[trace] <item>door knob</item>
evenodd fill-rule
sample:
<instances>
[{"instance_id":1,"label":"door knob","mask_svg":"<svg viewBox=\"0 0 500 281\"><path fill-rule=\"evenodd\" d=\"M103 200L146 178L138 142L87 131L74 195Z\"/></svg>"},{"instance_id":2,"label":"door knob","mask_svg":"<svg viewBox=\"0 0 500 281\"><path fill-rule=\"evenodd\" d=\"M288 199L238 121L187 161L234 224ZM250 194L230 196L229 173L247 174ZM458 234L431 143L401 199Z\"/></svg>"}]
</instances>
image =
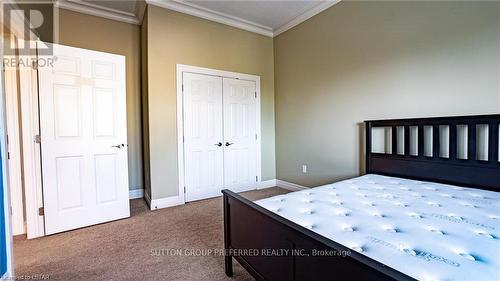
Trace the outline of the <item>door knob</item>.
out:
<instances>
[{"instance_id":1,"label":"door knob","mask_svg":"<svg viewBox=\"0 0 500 281\"><path fill-rule=\"evenodd\" d=\"M225 146L229 146L235 143L226 142L225 145Z\"/></svg>"},{"instance_id":2,"label":"door knob","mask_svg":"<svg viewBox=\"0 0 500 281\"><path fill-rule=\"evenodd\" d=\"M220 141L219 143L213 145L221 147L223 145Z\"/></svg>"}]
</instances>

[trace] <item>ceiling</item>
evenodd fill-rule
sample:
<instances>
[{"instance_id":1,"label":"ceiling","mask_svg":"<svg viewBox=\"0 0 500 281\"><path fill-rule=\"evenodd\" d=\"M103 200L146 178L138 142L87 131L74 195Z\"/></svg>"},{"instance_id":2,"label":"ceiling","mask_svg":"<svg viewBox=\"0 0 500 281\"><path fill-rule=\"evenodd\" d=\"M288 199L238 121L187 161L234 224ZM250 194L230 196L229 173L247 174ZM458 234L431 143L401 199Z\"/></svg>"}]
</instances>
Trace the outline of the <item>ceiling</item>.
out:
<instances>
[{"instance_id":1,"label":"ceiling","mask_svg":"<svg viewBox=\"0 0 500 281\"><path fill-rule=\"evenodd\" d=\"M258 1L186 1L205 8L232 16L240 18L275 30L282 26L321 3L321 1L314 0L308 1L268 1L264 0Z\"/></svg>"},{"instance_id":2,"label":"ceiling","mask_svg":"<svg viewBox=\"0 0 500 281\"><path fill-rule=\"evenodd\" d=\"M339 0L221 0L101 0L58 0L59 7L136 24L140 24L146 4L158 6L210 20L268 36L273 37L304 21L339 2Z\"/></svg>"},{"instance_id":3,"label":"ceiling","mask_svg":"<svg viewBox=\"0 0 500 281\"><path fill-rule=\"evenodd\" d=\"M136 6L137 2L136 0L111 0L113 1L107 0L82 0L82 2L84 2L103 7L119 11L122 11L128 13L135 13Z\"/></svg>"}]
</instances>

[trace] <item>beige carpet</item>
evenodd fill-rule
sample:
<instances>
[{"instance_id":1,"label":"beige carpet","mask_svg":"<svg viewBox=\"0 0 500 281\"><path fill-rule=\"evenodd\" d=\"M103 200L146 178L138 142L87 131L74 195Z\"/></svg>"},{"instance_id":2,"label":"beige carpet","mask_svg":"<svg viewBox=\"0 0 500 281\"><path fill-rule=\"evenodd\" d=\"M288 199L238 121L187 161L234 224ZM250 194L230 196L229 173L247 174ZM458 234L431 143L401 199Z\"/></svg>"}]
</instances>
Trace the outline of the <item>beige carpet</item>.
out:
<instances>
[{"instance_id":1,"label":"beige carpet","mask_svg":"<svg viewBox=\"0 0 500 281\"><path fill-rule=\"evenodd\" d=\"M224 273L224 258L213 254L207 256L159 255L161 249L193 249L221 249L223 245L223 230L222 201L220 197L191 203L181 206L163 209L153 212L149 211L144 199L131 200L131 218L76 230L28 241L22 237L15 237L14 252L15 273L18 277L41 276L47 277L51 280L254 280L237 262L234 262L234 279L227 278ZM288 192L277 187L262 190L247 192L243 196L254 200Z\"/></svg>"}]
</instances>

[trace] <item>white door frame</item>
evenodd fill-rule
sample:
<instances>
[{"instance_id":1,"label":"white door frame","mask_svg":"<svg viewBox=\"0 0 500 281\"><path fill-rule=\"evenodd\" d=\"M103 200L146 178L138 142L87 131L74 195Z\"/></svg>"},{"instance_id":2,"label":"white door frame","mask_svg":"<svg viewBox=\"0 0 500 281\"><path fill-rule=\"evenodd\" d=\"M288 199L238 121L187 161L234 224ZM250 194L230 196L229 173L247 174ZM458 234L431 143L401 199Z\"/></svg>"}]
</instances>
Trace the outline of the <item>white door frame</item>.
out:
<instances>
[{"instance_id":1,"label":"white door frame","mask_svg":"<svg viewBox=\"0 0 500 281\"><path fill-rule=\"evenodd\" d=\"M24 210L21 167L20 138L19 130L20 130L19 118L18 85L18 72L17 68L9 67L4 70L4 82L6 110L6 119L7 127L6 131L8 141L7 146L8 152L7 156L9 165L9 178L11 197L10 199L12 211L12 231L13 235L18 235L26 233L26 229L24 219Z\"/></svg>"},{"instance_id":2,"label":"white door frame","mask_svg":"<svg viewBox=\"0 0 500 281\"><path fill-rule=\"evenodd\" d=\"M0 161L2 161L2 170L0 170L2 174L1 180L3 180L2 184L3 192L3 203L4 209L0 211L0 215L4 216L5 220L5 229L6 251L6 262L7 268L6 273L2 276L0 276L0 280L6 279L7 280L14 276L13 265L13 241L11 229L10 202L9 177L8 173L7 150L6 124L5 103L4 73L3 64L0 64L0 136L1 142L0 149L2 157L1 157ZM3 34L0 39L0 44L4 44ZM0 48L0 57L3 57L3 49Z\"/></svg>"},{"instance_id":3,"label":"white door frame","mask_svg":"<svg viewBox=\"0 0 500 281\"><path fill-rule=\"evenodd\" d=\"M256 83L256 116L257 146L256 153L257 175L258 179L256 182L255 188L256 190L262 180L261 175L261 97L260 76L253 75L206 68L180 64L177 64L177 82L176 86L177 100L177 140L178 162L178 191L180 203L185 203L184 176L184 139L183 104L183 72L216 76L224 78L231 78L252 81Z\"/></svg>"},{"instance_id":4,"label":"white door frame","mask_svg":"<svg viewBox=\"0 0 500 281\"><path fill-rule=\"evenodd\" d=\"M39 215L39 208L43 208L43 196L41 172L41 146L36 140L36 136L39 135L38 92L38 78L36 69L28 67L23 67L19 69L20 81L20 95L22 132L23 161L25 194L26 228L27 238L30 239L45 236L44 217ZM26 58L32 60L37 58L35 50L30 50L31 54Z\"/></svg>"}]
</instances>

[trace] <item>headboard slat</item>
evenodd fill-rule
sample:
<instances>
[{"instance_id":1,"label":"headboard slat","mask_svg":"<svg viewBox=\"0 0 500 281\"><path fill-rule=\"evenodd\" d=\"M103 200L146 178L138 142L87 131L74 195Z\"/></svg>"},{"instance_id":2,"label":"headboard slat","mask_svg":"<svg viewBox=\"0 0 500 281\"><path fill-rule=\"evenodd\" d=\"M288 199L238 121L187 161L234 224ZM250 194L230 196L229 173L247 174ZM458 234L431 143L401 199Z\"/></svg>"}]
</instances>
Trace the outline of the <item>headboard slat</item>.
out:
<instances>
[{"instance_id":1,"label":"headboard slat","mask_svg":"<svg viewBox=\"0 0 500 281\"><path fill-rule=\"evenodd\" d=\"M418 155L420 157L424 157L424 146L425 142L424 135L424 126L425 125L421 124L417 126L418 130L418 134L417 132L418 138L418 145L417 143Z\"/></svg>"},{"instance_id":2,"label":"headboard slat","mask_svg":"<svg viewBox=\"0 0 500 281\"><path fill-rule=\"evenodd\" d=\"M432 138L433 144L433 158L439 158L440 156L441 149L440 134L440 129L439 125L433 125L433 140Z\"/></svg>"},{"instance_id":3,"label":"headboard slat","mask_svg":"<svg viewBox=\"0 0 500 281\"><path fill-rule=\"evenodd\" d=\"M392 153L393 155L397 155L398 153L398 137L397 132L398 134L397 126L392 126Z\"/></svg>"},{"instance_id":4,"label":"headboard slat","mask_svg":"<svg viewBox=\"0 0 500 281\"><path fill-rule=\"evenodd\" d=\"M457 160L457 127L455 124L451 124L450 126L449 124L449 159L455 160L456 158Z\"/></svg>"},{"instance_id":5,"label":"headboard slat","mask_svg":"<svg viewBox=\"0 0 500 281\"><path fill-rule=\"evenodd\" d=\"M476 160L477 156L476 145L476 124L474 123L469 123L468 126L468 152L467 160Z\"/></svg>"},{"instance_id":6,"label":"headboard slat","mask_svg":"<svg viewBox=\"0 0 500 281\"><path fill-rule=\"evenodd\" d=\"M366 172L392 176L445 183L491 190L500 191L500 183L499 140L499 132L500 114L494 115L463 116L455 117L443 117L416 119L402 119L365 121L366 127ZM392 131L392 151L386 153L372 153L372 128L391 127ZM488 161L477 160L477 141L477 125L488 124L489 129L488 136ZM457 159L457 125L468 125L467 136L467 159ZM449 142L448 157L441 157L441 145L440 126L449 126ZM410 155L410 129L413 125L418 127L418 155ZM424 132L425 126L432 126L432 157L425 155ZM398 139L397 135L399 126L404 127L404 155L398 155Z\"/></svg>"},{"instance_id":7,"label":"headboard slat","mask_svg":"<svg viewBox=\"0 0 500 281\"><path fill-rule=\"evenodd\" d=\"M489 154L488 158L490 162L498 164L500 160L499 157L499 123L495 122L490 122L489 125Z\"/></svg>"},{"instance_id":8,"label":"headboard slat","mask_svg":"<svg viewBox=\"0 0 500 281\"><path fill-rule=\"evenodd\" d=\"M409 156L410 154L410 127L407 125L405 125L404 128L404 155Z\"/></svg>"}]
</instances>

